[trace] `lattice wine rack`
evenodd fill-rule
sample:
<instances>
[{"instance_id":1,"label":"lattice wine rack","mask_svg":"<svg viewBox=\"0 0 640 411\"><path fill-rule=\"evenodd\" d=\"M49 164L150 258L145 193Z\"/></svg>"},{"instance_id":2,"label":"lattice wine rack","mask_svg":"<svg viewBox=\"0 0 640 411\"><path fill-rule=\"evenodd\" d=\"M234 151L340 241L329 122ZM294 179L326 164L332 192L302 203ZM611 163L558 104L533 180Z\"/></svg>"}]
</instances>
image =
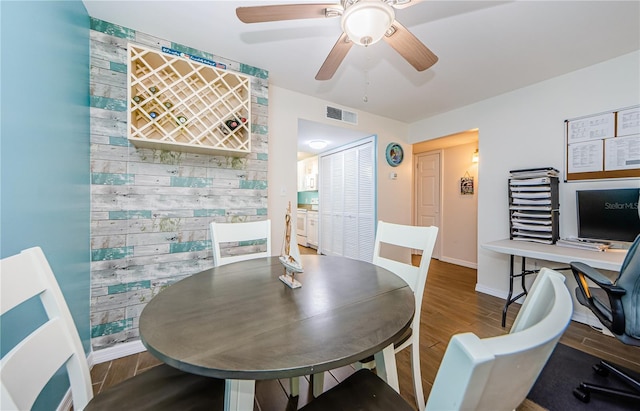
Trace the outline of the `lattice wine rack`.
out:
<instances>
[{"instance_id":1,"label":"lattice wine rack","mask_svg":"<svg viewBox=\"0 0 640 411\"><path fill-rule=\"evenodd\" d=\"M246 76L168 53L164 53L137 45L129 44L128 75L129 119L129 140L136 146L141 147L212 154L240 155L250 153L251 148L250 105L250 79Z\"/></svg>"}]
</instances>

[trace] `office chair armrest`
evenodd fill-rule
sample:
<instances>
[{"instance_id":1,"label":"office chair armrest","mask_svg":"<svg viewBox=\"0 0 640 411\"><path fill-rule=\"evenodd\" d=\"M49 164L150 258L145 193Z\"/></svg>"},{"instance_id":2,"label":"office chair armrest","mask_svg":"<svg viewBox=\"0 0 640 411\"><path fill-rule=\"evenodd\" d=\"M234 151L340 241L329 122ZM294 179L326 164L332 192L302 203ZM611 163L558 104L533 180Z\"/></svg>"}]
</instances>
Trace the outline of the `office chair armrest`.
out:
<instances>
[{"instance_id":1,"label":"office chair armrest","mask_svg":"<svg viewBox=\"0 0 640 411\"><path fill-rule=\"evenodd\" d=\"M578 262L572 262L570 265L576 279L580 291L585 300L584 305L588 305L601 322L612 332L619 335L623 333L625 328L625 317L621 297L627 293L624 288L614 285L611 280L606 277L598 271L586 264ZM591 291L584 277L589 279L605 291L609 300L610 318L593 302Z\"/></svg>"},{"instance_id":2,"label":"office chair armrest","mask_svg":"<svg viewBox=\"0 0 640 411\"><path fill-rule=\"evenodd\" d=\"M621 296L625 294L626 290L613 284L613 282L608 278L595 269L588 265L580 262L571 262L570 265L575 274L582 274L588 278L592 281L597 285L605 290L608 294L612 294L617 296Z\"/></svg>"}]
</instances>

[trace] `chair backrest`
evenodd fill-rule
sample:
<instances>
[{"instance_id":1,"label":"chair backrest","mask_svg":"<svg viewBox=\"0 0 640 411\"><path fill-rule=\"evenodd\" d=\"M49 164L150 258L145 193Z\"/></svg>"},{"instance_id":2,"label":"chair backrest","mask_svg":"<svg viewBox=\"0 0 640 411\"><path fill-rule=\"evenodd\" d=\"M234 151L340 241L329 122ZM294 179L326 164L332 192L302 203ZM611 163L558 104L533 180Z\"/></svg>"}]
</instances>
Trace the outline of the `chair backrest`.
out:
<instances>
[{"instance_id":1,"label":"chair backrest","mask_svg":"<svg viewBox=\"0 0 640 411\"><path fill-rule=\"evenodd\" d=\"M524 400L535 382L560 338L570 321L573 311L573 304L571 296L564 283L566 277L555 271L543 267L538 275L523 305L509 334L490 338L481 339L472 333L454 335L449 343L435 380L426 406L426 410L458 410L462 409L485 410L513 410Z\"/></svg>"},{"instance_id":2,"label":"chair backrest","mask_svg":"<svg viewBox=\"0 0 640 411\"><path fill-rule=\"evenodd\" d=\"M627 253L616 281L616 285L626 290L626 292L621 298L625 319L625 329L624 333L635 338L640 338L640 242L640 234L632 244Z\"/></svg>"},{"instance_id":3,"label":"chair backrest","mask_svg":"<svg viewBox=\"0 0 640 411\"><path fill-rule=\"evenodd\" d=\"M221 223L213 222L210 224L214 266L219 266L239 261L271 256L271 228L270 219L260 221L236 223ZM225 243L238 243L237 250L249 253L227 255L221 256L221 244ZM266 240L266 250L257 252L255 250L263 247Z\"/></svg>"},{"instance_id":4,"label":"chair backrest","mask_svg":"<svg viewBox=\"0 0 640 411\"><path fill-rule=\"evenodd\" d=\"M403 279L410 287L414 293L415 299L415 314L413 322L413 329L418 330L423 295L430 263L438 232L438 227L432 226L414 226L402 225L379 221L376 234L373 256L373 263L394 273ZM418 250L422 252L421 262L418 267L412 265L411 261L402 262L381 256L382 243L414 250Z\"/></svg>"},{"instance_id":5,"label":"chair backrest","mask_svg":"<svg viewBox=\"0 0 640 411\"><path fill-rule=\"evenodd\" d=\"M39 297L47 316L48 320L20 342L2 358L0 375L1 383L0 403L3 410L23 410L30 409L44 387L62 366L66 366L72 392L74 409L82 410L93 396L90 373L82 345L67 304L43 252L38 246L23 251L19 254L2 259L0 267L1 288L0 293L1 314L3 315L13 308L34 297Z\"/></svg>"}]
</instances>

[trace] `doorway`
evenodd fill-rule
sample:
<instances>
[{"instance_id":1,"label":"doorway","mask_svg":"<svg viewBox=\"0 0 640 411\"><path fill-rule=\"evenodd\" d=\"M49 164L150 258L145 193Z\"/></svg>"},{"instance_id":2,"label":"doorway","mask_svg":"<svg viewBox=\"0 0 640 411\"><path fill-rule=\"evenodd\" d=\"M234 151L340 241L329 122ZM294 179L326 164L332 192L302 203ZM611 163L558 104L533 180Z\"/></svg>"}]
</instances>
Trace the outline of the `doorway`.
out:
<instances>
[{"instance_id":1,"label":"doorway","mask_svg":"<svg viewBox=\"0 0 640 411\"><path fill-rule=\"evenodd\" d=\"M428 225L433 224L439 227L438 240L432 256L442 261L470 268L477 268L478 243L477 238L477 209L479 189L478 163L474 161L478 156L479 131L475 129L452 135L413 144L414 178L414 197L413 204L414 224L419 225Z\"/></svg>"},{"instance_id":2,"label":"doorway","mask_svg":"<svg viewBox=\"0 0 640 411\"><path fill-rule=\"evenodd\" d=\"M440 163L441 151L418 154L416 157L416 163L415 192L416 197L415 217L416 225L421 226L432 226L441 227L440 209L441 205L440 180L441 182L440 169ZM433 250L432 257L440 260L440 242L441 235L439 235Z\"/></svg>"}]
</instances>

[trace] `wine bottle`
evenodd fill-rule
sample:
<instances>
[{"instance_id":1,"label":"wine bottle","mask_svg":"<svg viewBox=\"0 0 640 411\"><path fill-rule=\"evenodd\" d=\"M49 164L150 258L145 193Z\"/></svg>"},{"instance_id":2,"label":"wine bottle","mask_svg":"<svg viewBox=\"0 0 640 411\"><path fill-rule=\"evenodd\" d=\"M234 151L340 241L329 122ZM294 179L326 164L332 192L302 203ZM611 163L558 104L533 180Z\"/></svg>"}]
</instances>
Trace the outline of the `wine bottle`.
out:
<instances>
[{"instance_id":1,"label":"wine bottle","mask_svg":"<svg viewBox=\"0 0 640 411\"><path fill-rule=\"evenodd\" d=\"M231 120L226 120L225 125L231 130L233 130L237 128L239 124L237 120L233 119L229 119Z\"/></svg>"}]
</instances>

